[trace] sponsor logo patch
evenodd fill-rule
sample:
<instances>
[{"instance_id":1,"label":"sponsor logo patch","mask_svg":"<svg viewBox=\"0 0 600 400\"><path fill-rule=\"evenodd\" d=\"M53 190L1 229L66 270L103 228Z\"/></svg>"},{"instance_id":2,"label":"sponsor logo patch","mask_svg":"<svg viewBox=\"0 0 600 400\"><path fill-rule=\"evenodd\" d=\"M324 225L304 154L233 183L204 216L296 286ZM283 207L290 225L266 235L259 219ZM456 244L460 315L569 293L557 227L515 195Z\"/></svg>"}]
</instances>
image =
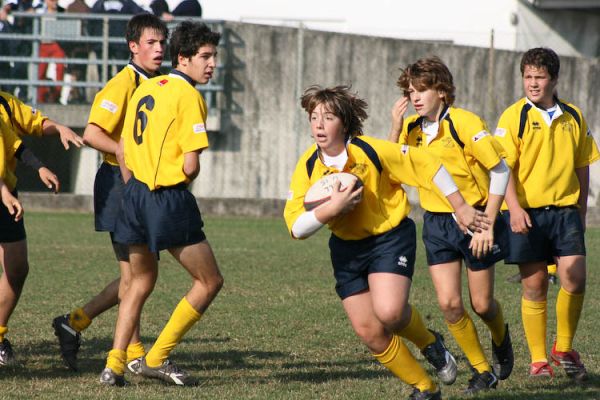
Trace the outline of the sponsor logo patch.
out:
<instances>
[{"instance_id":1,"label":"sponsor logo patch","mask_svg":"<svg viewBox=\"0 0 600 400\"><path fill-rule=\"evenodd\" d=\"M496 128L495 133L494 131L494 136L500 137L504 137L506 133L506 129L502 128Z\"/></svg>"},{"instance_id":2,"label":"sponsor logo patch","mask_svg":"<svg viewBox=\"0 0 600 400\"><path fill-rule=\"evenodd\" d=\"M293 191L291 190L289 190L286 198L288 201L293 199Z\"/></svg>"},{"instance_id":3,"label":"sponsor logo patch","mask_svg":"<svg viewBox=\"0 0 600 400\"><path fill-rule=\"evenodd\" d=\"M588 127L587 132L587 136L593 136L591 131Z\"/></svg>"},{"instance_id":4,"label":"sponsor logo patch","mask_svg":"<svg viewBox=\"0 0 600 400\"><path fill-rule=\"evenodd\" d=\"M473 142L477 142L486 136L487 136L490 134L486 131L480 131L480 132L473 136L472 138Z\"/></svg>"},{"instance_id":5,"label":"sponsor logo patch","mask_svg":"<svg viewBox=\"0 0 600 400\"><path fill-rule=\"evenodd\" d=\"M31 109L32 115L35 115L36 114L38 110L37 109L32 107Z\"/></svg>"},{"instance_id":6,"label":"sponsor logo patch","mask_svg":"<svg viewBox=\"0 0 600 400\"><path fill-rule=\"evenodd\" d=\"M100 107L114 114L115 114L118 109L118 106L114 103L108 100L102 100Z\"/></svg>"},{"instance_id":7,"label":"sponsor logo patch","mask_svg":"<svg viewBox=\"0 0 600 400\"><path fill-rule=\"evenodd\" d=\"M405 144L403 146L402 144L401 150L402 154L406 155L407 154L409 150L409 146Z\"/></svg>"},{"instance_id":8,"label":"sponsor logo patch","mask_svg":"<svg viewBox=\"0 0 600 400\"><path fill-rule=\"evenodd\" d=\"M206 129L204 124L203 123L193 124L193 132L196 133L206 133Z\"/></svg>"},{"instance_id":9,"label":"sponsor logo patch","mask_svg":"<svg viewBox=\"0 0 600 400\"><path fill-rule=\"evenodd\" d=\"M168 79L163 79L159 81L158 80L157 84L162 87L163 86L167 84L169 82Z\"/></svg>"}]
</instances>

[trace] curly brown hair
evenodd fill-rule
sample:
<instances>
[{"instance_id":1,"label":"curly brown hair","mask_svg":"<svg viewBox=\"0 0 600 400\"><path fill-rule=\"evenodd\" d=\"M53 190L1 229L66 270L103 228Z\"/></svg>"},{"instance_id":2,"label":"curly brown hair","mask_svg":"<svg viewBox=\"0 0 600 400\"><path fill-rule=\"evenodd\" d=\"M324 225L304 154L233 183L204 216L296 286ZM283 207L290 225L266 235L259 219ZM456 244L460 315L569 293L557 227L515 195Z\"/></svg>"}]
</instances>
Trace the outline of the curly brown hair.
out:
<instances>
[{"instance_id":1,"label":"curly brown hair","mask_svg":"<svg viewBox=\"0 0 600 400\"><path fill-rule=\"evenodd\" d=\"M448 105L453 105L455 98L455 87L453 83L453 77L447 66L436 56L425 58L421 58L414 63L409 65L403 70L401 75L397 81L397 86L401 88L405 96L409 96L408 89L411 83L418 91L432 89L444 93L444 102Z\"/></svg>"},{"instance_id":2,"label":"curly brown hair","mask_svg":"<svg viewBox=\"0 0 600 400\"><path fill-rule=\"evenodd\" d=\"M368 106L365 100L359 98L357 94L350 91L351 87L342 85L328 88L324 88L318 85L314 85L307 88L301 97L301 106L307 112L309 117L317 106L321 104L325 105L326 109L341 119L345 130L345 135L354 136L362 135L363 121L368 118L367 110Z\"/></svg>"},{"instance_id":3,"label":"curly brown hair","mask_svg":"<svg viewBox=\"0 0 600 400\"><path fill-rule=\"evenodd\" d=\"M558 56L552 49L540 47L541 48L533 48L524 53L521 60L520 67L521 74L523 75L525 66L532 66L538 68L545 68L553 81L558 78L560 67L560 61Z\"/></svg>"}]
</instances>

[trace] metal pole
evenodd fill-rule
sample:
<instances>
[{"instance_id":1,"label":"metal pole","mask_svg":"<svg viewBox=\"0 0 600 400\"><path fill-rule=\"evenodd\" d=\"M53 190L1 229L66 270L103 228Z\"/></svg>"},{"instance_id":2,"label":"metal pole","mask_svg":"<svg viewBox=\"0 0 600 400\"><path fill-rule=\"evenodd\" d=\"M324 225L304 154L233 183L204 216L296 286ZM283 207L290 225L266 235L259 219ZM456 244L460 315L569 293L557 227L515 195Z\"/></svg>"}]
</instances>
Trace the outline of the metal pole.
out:
<instances>
[{"instance_id":1,"label":"metal pole","mask_svg":"<svg viewBox=\"0 0 600 400\"><path fill-rule=\"evenodd\" d=\"M102 33L103 31L102 52L102 81L104 85L108 82L108 62L109 40L109 21L108 16L104 16L103 21L103 28Z\"/></svg>"},{"instance_id":2,"label":"metal pole","mask_svg":"<svg viewBox=\"0 0 600 400\"><path fill-rule=\"evenodd\" d=\"M29 66L28 73L30 82L38 80L40 64L38 63L30 63ZM37 86L31 83L28 86L28 98L31 99L31 104L35 106L37 103ZM35 58L39 57L39 52L40 42L39 38L32 41L32 57ZM38 35L40 34L40 18L33 18L33 26L32 30L33 34Z\"/></svg>"},{"instance_id":3,"label":"metal pole","mask_svg":"<svg viewBox=\"0 0 600 400\"><path fill-rule=\"evenodd\" d=\"M304 46L304 30L305 26L302 22L298 22L297 49L297 65L296 78L295 97L294 101L297 103L302 93L303 87L303 70L304 56L303 52ZM302 120L303 113L297 105L296 107L295 130L296 134L295 147L297 158L299 157L303 149L300 148L301 144Z\"/></svg>"},{"instance_id":4,"label":"metal pole","mask_svg":"<svg viewBox=\"0 0 600 400\"><path fill-rule=\"evenodd\" d=\"M492 29L490 33L490 42L488 62L488 72L487 95L488 99L487 104L486 117L488 124L492 122L492 118L494 117L495 105L495 60L494 37L494 30Z\"/></svg>"}]
</instances>

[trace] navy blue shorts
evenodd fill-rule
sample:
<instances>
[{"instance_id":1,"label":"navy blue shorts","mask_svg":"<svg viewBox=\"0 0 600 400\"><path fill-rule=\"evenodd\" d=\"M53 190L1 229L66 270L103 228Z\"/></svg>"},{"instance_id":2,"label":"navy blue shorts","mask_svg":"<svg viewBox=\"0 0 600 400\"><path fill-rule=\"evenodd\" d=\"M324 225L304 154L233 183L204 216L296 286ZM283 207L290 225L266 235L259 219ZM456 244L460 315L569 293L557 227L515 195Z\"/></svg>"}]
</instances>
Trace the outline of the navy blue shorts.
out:
<instances>
[{"instance_id":1,"label":"navy blue shorts","mask_svg":"<svg viewBox=\"0 0 600 400\"><path fill-rule=\"evenodd\" d=\"M519 264L533 262L544 262L554 263L554 256L586 255L583 225L582 224L577 207L546 207L544 208L526 209L532 222L532 226L527 234L509 233L510 247L510 253L505 262L511 264ZM504 217L508 225L510 222L510 212L503 212Z\"/></svg>"},{"instance_id":2,"label":"navy blue shorts","mask_svg":"<svg viewBox=\"0 0 600 400\"><path fill-rule=\"evenodd\" d=\"M161 250L190 245L204 241L206 237L202 229L203 223L195 198L187 189L185 184L150 191L146 185L132 177L123 189L123 203L120 215L117 221L114 240L119 243L130 244L146 244L151 252L155 253Z\"/></svg>"},{"instance_id":3,"label":"navy blue shorts","mask_svg":"<svg viewBox=\"0 0 600 400\"><path fill-rule=\"evenodd\" d=\"M494 245L491 252L481 259L476 258L469 247L472 237L468 234L464 234L460 229L457 222L453 218L451 213L438 213L426 212L424 215L424 222L422 236L425 246L427 261L430 266L454 261L464 259L467 267L472 270L483 270L489 268L499 261L504 259L508 254L508 228L500 213L497 217L494 224Z\"/></svg>"},{"instance_id":4,"label":"navy blue shorts","mask_svg":"<svg viewBox=\"0 0 600 400\"><path fill-rule=\"evenodd\" d=\"M365 290L369 288L368 281L368 275L372 273L379 273L384 272L402 275L412 279L416 256L416 230L414 222L406 217L397 227L383 234L359 240L343 240L332 234L329 241L330 252L336 283L336 292L342 300L352 295Z\"/></svg>"},{"instance_id":5,"label":"navy blue shorts","mask_svg":"<svg viewBox=\"0 0 600 400\"><path fill-rule=\"evenodd\" d=\"M0 201L0 243L18 242L26 239L26 236L23 218L16 222L14 220L14 216L10 215L8 209ZM16 190L12 192L13 196L18 197L18 192Z\"/></svg>"},{"instance_id":6,"label":"navy blue shorts","mask_svg":"<svg viewBox=\"0 0 600 400\"><path fill-rule=\"evenodd\" d=\"M97 172L94 184L94 197L95 231L103 231L114 232L116 223L121 207L122 194L124 185L119 166L113 166L105 162L103 162Z\"/></svg>"}]
</instances>

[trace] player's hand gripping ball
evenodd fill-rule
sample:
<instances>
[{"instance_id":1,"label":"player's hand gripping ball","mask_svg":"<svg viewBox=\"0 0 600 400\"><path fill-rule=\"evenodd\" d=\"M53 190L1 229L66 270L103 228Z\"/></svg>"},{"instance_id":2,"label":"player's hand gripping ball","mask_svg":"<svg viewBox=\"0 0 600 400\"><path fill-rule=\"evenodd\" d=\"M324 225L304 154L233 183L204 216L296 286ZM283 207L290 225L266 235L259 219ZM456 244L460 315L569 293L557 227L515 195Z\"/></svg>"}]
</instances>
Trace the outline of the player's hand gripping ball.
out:
<instances>
[{"instance_id":1,"label":"player's hand gripping ball","mask_svg":"<svg viewBox=\"0 0 600 400\"><path fill-rule=\"evenodd\" d=\"M327 175L320 179L311 186L306 193L304 199L304 206L307 212L330 200L335 186L335 182L340 181L340 191L347 190L352 181L356 178L356 182L351 190L354 191L363 186L362 180L350 173L341 172Z\"/></svg>"}]
</instances>

